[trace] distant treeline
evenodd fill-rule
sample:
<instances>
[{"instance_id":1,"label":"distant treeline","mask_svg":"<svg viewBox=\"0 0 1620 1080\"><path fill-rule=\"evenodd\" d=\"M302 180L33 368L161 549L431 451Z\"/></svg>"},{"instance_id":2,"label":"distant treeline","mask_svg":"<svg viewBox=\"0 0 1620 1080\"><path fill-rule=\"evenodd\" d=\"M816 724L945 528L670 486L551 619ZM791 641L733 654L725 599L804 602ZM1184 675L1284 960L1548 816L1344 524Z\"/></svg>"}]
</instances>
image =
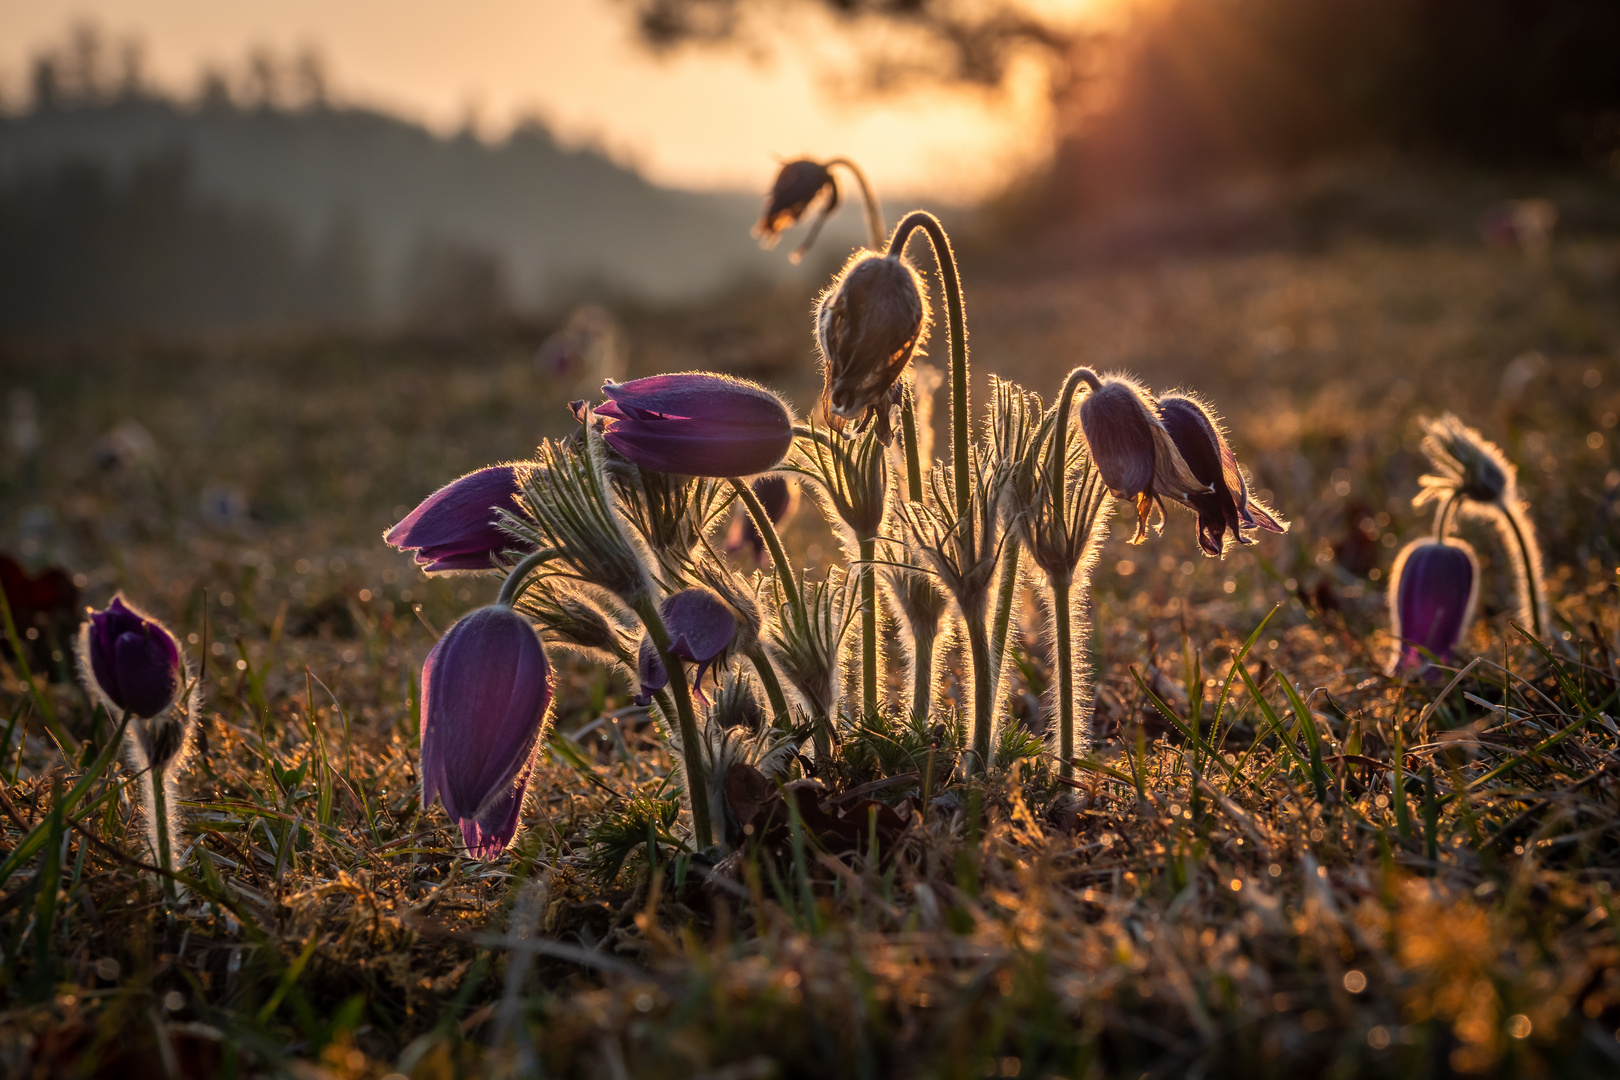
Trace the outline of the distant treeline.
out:
<instances>
[{"instance_id":1,"label":"distant treeline","mask_svg":"<svg viewBox=\"0 0 1620 1080\"><path fill-rule=\"evenodd\" d=\"M191 184L187 160L179 153L141 162L122 175L89 160L68 161L0 185L0 334L56 334L103 330L187 326L201 329L364 319L370 312L372 287L363 236L352 222L340 221L314 254L304 253L283 221L269 212L230 206L198 195Z\"/></svg>"},{"instance_id":2,"label":"distant treeline","mask_svg":"<svg viewBox=\"0 0 1620 1080\"><path fill-rule=\"evenodd\" d=\"M1617 168L1620 164L1620 4L1612 0L1172 0L1148 14L1117 44L1110 104L1090 118L1064 148L1058 169L1065 190L1096 193L1182 188L1233 167L1283 166L1375 148L1427 155L1485 167Z\"/></svg>"}]
</instances>

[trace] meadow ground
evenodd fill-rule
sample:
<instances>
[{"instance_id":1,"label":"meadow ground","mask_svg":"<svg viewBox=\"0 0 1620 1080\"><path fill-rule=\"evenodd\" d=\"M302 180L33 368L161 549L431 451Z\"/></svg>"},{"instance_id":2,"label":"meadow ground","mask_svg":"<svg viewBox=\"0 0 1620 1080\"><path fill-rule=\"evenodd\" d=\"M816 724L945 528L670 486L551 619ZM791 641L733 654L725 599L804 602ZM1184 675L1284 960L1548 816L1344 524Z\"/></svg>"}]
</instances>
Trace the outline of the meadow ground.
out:
<instances>
[{"instance_id":1,"label":"meadow ground","mask_svg":"<svg viewBox=\"0 0 1620 1080\"><path fill-rule=\"evenodd\" d=\"M1291 530L1217 561L1199 557L1189 515L1172 508L1165 535L1133 548L1122 510L1098 565L1090 649L1099 686L1090 769L1066 797L1028 760L990 781L870 787L905 823L878 848L811 832L751 849L728 877L681 850L686 826L667 809L669 758L619 682L562 660L554 732L540 760L520 839L497 861L465 861L441 808L419 805L416 677L436 632L496 591L491 579L426 579L379 534L443 481L568 431L567 387L534 366L546 326L515 323L468 335L265 339L171 346L137 340L4 352L11 421L0 492L0 545L32 566L63 565L98 608L119 588L169 622L207 662L198 755L181 784L187 899L168 914L122 765L73 788L111 732L70 677L28 688L13 663L1 684L0 1059L8 1075L560 1075L590 1077L1614 1075L1620 1064L1620 730L1616 729L1620 475L1620 241L1575 238L1540 259L1475 243L1346 241L1321 250L1167 257L1119 270L964 269L978 403L992 372L1050 395L1074 363L1131 370L1156 389L1191 385L1223 409L1239 456ZM1555 627L1545 652L1512 628L1512 581L1494 533L1464 527L1486 566L1468 655L1483 658L1455 683L1389 679L1385 581L1396 549L1431 526L1410 504L1424 467L1416 418L1451 409L1498 442L1515 462L1545 549ZM714 367L766 381L807 409L818 387L806 295L743 295L698 309L623 311L632 374ZM1021 641L1018 711L1038 730L1049 667L1031 606ZM835 559L833 536L804 506L786 539L813 566ZM41 722L50 710L83 748L64 755ZM929 773L913 746L876 773Z\"/></svg>"}]
</instances>

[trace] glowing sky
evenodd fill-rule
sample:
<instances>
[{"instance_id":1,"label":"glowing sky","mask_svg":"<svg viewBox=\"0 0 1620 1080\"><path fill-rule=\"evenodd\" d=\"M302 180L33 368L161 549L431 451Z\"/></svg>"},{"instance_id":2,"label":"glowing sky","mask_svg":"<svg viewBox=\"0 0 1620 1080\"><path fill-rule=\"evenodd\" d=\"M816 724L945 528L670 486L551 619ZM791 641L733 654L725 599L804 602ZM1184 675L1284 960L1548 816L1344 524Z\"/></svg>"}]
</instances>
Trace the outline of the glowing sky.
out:
<instances>
[{"instance_id":1,"label":"glowing sky","mask_svg":"<svg viewBox=\"0 0 1620 1080\"><path fill-rule=\"evenodd\" d=\"M635 43L628 4L615 0L221 0L0 0L0 86L15 105L30 56L44 45L59 43L74 20L91 19L114 38L133 34L141 40L151 82L189 93L203 64L238 66L250 48L260 44L282 54L313 45L325 59L337 99L386 108L448 132L475 114L480 132L497 137L523 114L542 116L566 141L598 144L656 181L682 186L757 189L769 179L775 159L803 154L851 156L864 163L881 188L946 199L970 198L992 189L1048 149L1040 74L1027 64L1000 95L937 92L874 100L838 90L831 74L849 69L847 48L816 32L788 34L761 60L737 51L696 50L659 60ZM1067 0L1081 8L1106 0Z\"/></svg>"}]
</instances>

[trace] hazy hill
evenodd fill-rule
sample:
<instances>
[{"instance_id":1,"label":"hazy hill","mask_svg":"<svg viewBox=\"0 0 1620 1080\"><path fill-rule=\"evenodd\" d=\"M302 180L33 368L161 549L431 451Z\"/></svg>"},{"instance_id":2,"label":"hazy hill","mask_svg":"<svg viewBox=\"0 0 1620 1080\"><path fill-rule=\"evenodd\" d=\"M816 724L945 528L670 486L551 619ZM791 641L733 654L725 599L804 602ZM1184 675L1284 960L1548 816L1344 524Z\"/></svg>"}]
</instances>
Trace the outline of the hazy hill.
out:
<instances>
[{"instance_id":1,"label":"hazy hill","mask_svg":"<svg viewBox=\"0 0 1620 1080\"><path fill-rule=\"evenodd\" d=\"M457 281L476 279L497 306L535 308L585 285L657 299L689 298L744 276L794 273L781 253L760 252L747 234L760 205L756 196L699 194L658 188L594 151L561 148L542 127L526 127L493 145L469 136L442 138L408 121L365 110L314 105L295 109L241 106L226 100L192 106L143 94L93 104L37 105L25 115L0 118L0 256L27 287L43 288L18 261L62 264L53 271L72 281L85 273L56 232L76 243L92 242L79 262L130 254L85 221L138 219L143 225L109 224L101 231L195 237L208 254L135 258L128 275L143 280L142 265L184 262L193 278L218 278L218 266L242 258L286 262L284 293L299 292L303 299L250 302L248 323L297 318L401 317ZM856 236L854 215L844 215L828 247ZM283 237L271 255L246 255L279 229ZM204 323L244 321L230 314ZM334 289L354 299L334 304ZM129 292L115 282L102 291ZM761 162L762 184L772 163Z\"/></svg>"}]
</instances>

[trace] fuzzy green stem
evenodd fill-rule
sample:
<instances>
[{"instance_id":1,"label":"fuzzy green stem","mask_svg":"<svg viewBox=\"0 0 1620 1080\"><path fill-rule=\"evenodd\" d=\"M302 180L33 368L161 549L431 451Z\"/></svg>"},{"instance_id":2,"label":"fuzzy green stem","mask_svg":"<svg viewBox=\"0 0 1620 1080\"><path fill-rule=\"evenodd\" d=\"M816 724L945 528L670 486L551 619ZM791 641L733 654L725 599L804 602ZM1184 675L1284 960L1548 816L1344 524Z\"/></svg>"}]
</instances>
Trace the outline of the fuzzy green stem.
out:
<instances>
[{"instance_id":1,"label":"fuzzy green stem","mask_svg":"<svg viewBox=\"0 0 1620 1080\"><path fill-rule=\"evenodd\" d=\"M901 254L912 233L920 229L926 233L932 245L946 298L951 355L952 447L957 515L966 529L966 551L971 555L977 551L972 533L969 455L969 426L970 416L968 362L964 306L957 265L948 237L938 219L926 211L913 211L900 222L889 241L888 255Z\"/></svg>"},{"instance_id":2,"label":"fuzzy green stem","mask_svg":"<svg viewBox=\"0 0 1620 1080\"><path fill-rule=\"evenodd\" d=\"M1527 541L1515 515L1505 510L1498 510L1506 521L1515 539L1522 568L1526 602L1531 614L1533 632L1538 640L1546 638L1537 586L1535 569Z\"/></svg>"},{"instance_id":3,"label":"fuzzy green stem","mask_svg":"<svg viewBox=\"0 0 1620 1080\"><path fill-rule=\"evenodd\" d=\"M791 718L784 692L776 672L763 646L756 643L755 647L747 655L753 664L764 688L774 714L773 725L783 729L791 727Z\"/></svg>"},{"instance_id":4,"label":"fuzzy green stem","mask_svg":"<svg viewBox=\"0 0 1620 1080\"><path fill-rule=\"evenodd\" d=\"M861 565L863 706L866 717L875 715L878 709L879 687L875 568L872 564L875 558L875 539L869 537L858 540Z\"/></svg>"},{"instance_id":5,"label":"fuzzy green stem","mask_svg":"<svg viewBox=\"0 0 1620 1080\"><path fill-rule=\"evenodd\" d=\"M908 500L913 503L923 502L923 487L919 445L919 440L913 392L908 390L902 404L902 435L907 473L907 488Z\"/></svg>"},{"instance_id":6,"label":"fuzzy green stem","mask_svg":"<svg viewBox=\"0 0 1620 1080\"><path fill-rule=\"evenodd\" d=\"M176 899L175 884L172 875L174 871L171 849L166 786L166 769L154 767L149 769L149 779L153 794L152 825L156 849L157 865L166 873L161 882L166 897L172 902Z\"/></svg>"},{"instance_id":7,"label":"fuzzy green stem","mask_svg":"<svg viewBox=\"0 0 1620 1080\"><path fill-rule=\"evenodd\" d=\"M995 616L990 644L992 661L995 667L995 693L992 698L993 703L999 699L1006 659L1006 645L1009 635L1011 611L1017 585L1021 546L1017 536L1009 534L1005 540Z\"/></svg>"},{"instance_id":8,"label":"fuzzy green stem","mask_svg":"<svg viewBox=\"0 0 1620 1080\"><path fill-rule=\"evenodd\" d=\"M520 597L530 575L535 570L557 554L555 549L545 548L528 555L515 566L504 581L496 601L498 605L512 607Z\"/></svg>"},{"instance_id":9,"label":"fuzzy green stem","mask_svg":"<svg viewBox=\"0 0 1620 1080\"><path fill-rule=\"evenodd\" d=\"M1449 499L1441 506L1436 522L1436 540L1444 543L1449 535L1455 511L1461 504L1464 498L1460 491L1453 493Z\"/></svg>"},{"instance_id":10,"label":"fuzzy green stem","mask_svg":"<svg viewBox=\"0 0 1620 1080\"><path fill-rule=\"evenodd\" d=\"M707 849L712 843L706 770L691 695L680 660L670 653L670 636L655 602L649 597L642 597L635 608L663 662L669 681L669 689L674 699L692 814L694 838L699 851Z\"/></svg>"},{"instance_id":11,"label":"fuzzy green stem","mask_svg":"<svg viewBox=\"0 0 1620 1080\"><path fill-rule=\"evenodd\" d=\"M795 609L802 610L797 586L778 534L769 516L748 483L732 477L729 481L744 505L771 554L773 565L787 602L793 605Z\"/></svg>"},{"instance_id":12,"label":"fuzzy green stem","mask_svg":"<svg viewBox=\"0 0 1620 1080\"><path fill-rule=\"evenodd\" d=\"M830 170L833 166L840 166L846 169L854 176L862 197L868 232L868 243L875 250L882 245L886 233L880 204L874 190L869 183L864 173L854 161L839 156L824 163L824 167Z\"/></svg>"},{"instance_id":13,"label":"fuzzy green stem","mask_svg":"<svg viewBox=\"0 0 1620 1080\"><path fill-rule=\"evenodd\" d=\"M1074 774L1073 758L1075 753L1074 722L1075 703L1070 604L1072 585L1068 578L1054 578L1051 583L1056 645L1056 663L1058 680L1059 726L1058 736L1059 774L1063 779L1072 779Z\"/></svg>"},{"instance_id":14,"label":"fuzzy green stem","mask_svg":"<svg viewBox=\"0 0 1620 1080\"><path fill-rule=\"evenodd\" d=\"M974 680L974 723L971 749L972 753L966 765L969 774L987 771L990 760L990 719L994 695L994 673L988 637L984 630L983 619L967 618L966 622Z\"/></svg>"},{"instance_id":15,"label":"fuzzy green stem","mask_svg":"<svg viewBox=\"0 0 1620 1080\"><path fill-rule=\"evenodd\" d=\"M933 660L935 639L932 634L913 634L912 714L918 723L926 722L931 712L933 688Z\"/></svg>"}]
</instances>

